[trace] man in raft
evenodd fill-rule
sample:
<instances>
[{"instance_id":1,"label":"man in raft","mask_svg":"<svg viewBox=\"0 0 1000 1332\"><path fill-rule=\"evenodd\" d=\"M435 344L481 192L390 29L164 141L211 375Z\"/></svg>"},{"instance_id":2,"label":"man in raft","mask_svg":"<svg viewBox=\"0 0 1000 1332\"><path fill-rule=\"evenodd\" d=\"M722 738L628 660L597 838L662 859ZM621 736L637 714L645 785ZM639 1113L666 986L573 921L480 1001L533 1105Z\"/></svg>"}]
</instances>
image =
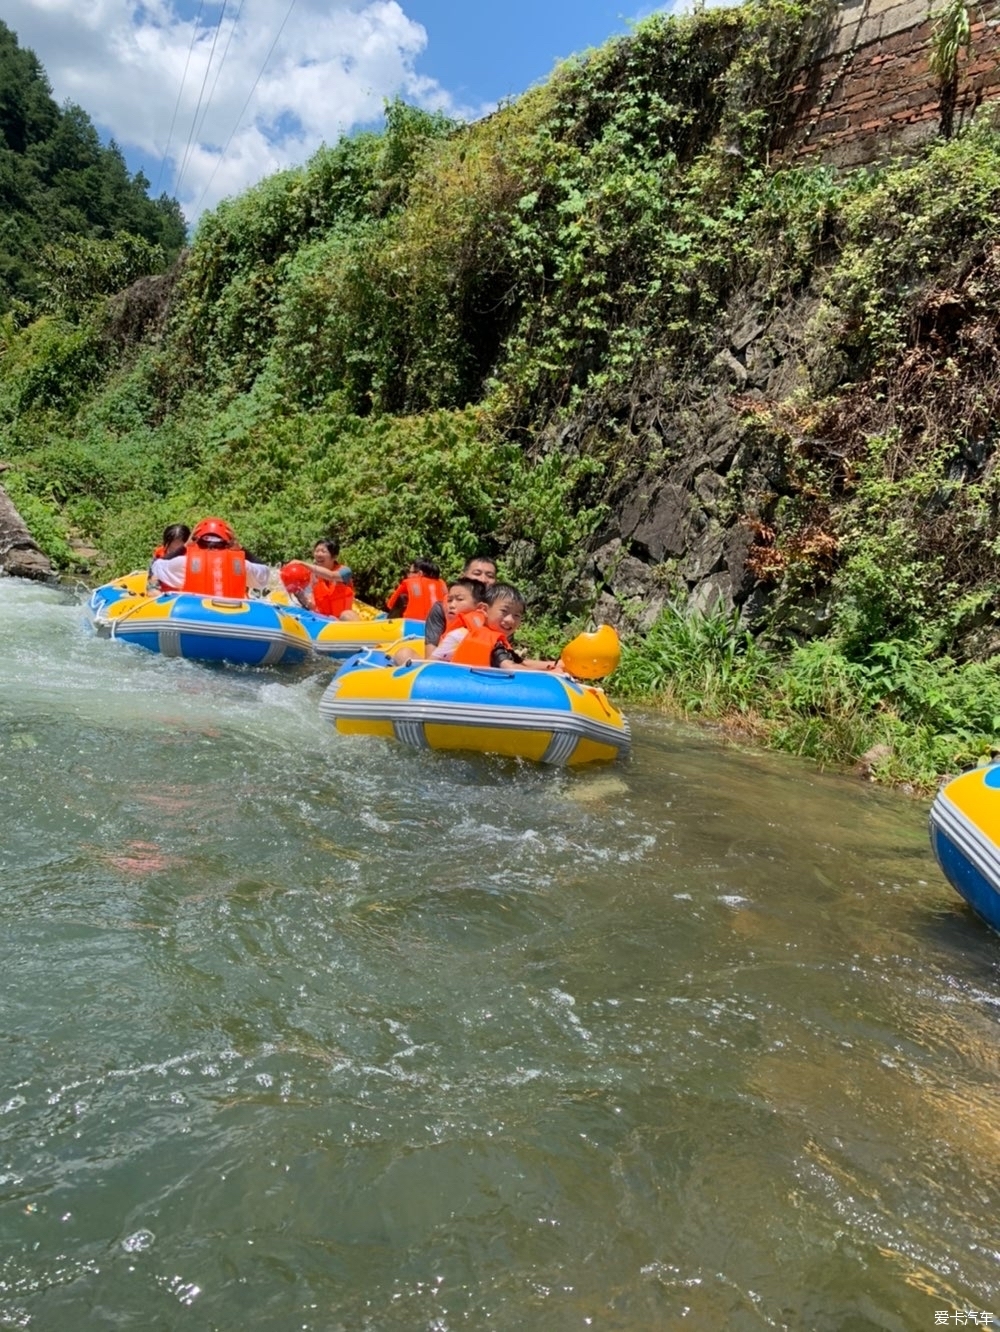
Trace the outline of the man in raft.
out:
<instances>
[{"instance_id":1,"label":"man in raft","mask_svg":"<svg viewBox=\"0 0 1000 1332\"><path fill-rule=\"evenodd\" d=\"M245 552L238 546L233 529L222 519L211 517L201 520L192 531L190 541L182 554L152 561L151 575L164 591L180 591L206 597L237 600L246 598L248 587L266 587L270 577L270 567L248 561Z\"/></svg>"}]
</instances>

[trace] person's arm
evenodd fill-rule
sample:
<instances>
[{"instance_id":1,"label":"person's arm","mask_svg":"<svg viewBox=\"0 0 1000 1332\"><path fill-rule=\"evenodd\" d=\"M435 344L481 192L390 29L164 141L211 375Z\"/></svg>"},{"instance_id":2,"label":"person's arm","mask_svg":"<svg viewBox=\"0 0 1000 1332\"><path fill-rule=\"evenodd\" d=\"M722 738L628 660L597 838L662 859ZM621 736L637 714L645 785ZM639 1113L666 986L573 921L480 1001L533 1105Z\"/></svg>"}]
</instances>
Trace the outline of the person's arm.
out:
<instances>
[{"instance_id":1,"label":"person's arm","mask_svg":"<svg viewBox=\"0 0 1000 1332\"><path fill-rule=\"evenodd\" d=\"M453 656L459 645L469 632L466 628L459 626L444 636L430 654L431 659L438 660L450 660Z\"/></svg>"},{"instance_id":2,"label":"person's arm","mask_svg":"<svg viewBox=\"0 0 1000 1332\"><path fill-rule=\"evenodd\" d=\"M491 651L490 664L492 668L510 671L516 669L521 665L523 658L514 649L503 642L497 642Z\"/></svg>"},{"instance_id":3,"label":"person's arm","mask_svg":"<svg viewBox=\"0 0 1000 1332\"><path fill-rule=\"evenodd\" d=\"M251 562L246 560L245 565L248 587L266 588L270 580L271 571L269 566Z\"/></svg>"},{"instance_id":4,"label":"person's arm","mask_svg":"<svg viewBox=\"0 0 1000 1332\"><path fill-rule=\"evenodd\" d=\"M388 599L386 604L389 611L394 613L394 618L400 618L404 616L408 598L405 581L403 581L393 592Z\"/></svg>"},{"instance_id":5,"label":"person's arm","mask_svg":"<svg viewBox=\"0 0 1000 1332\"><path fill-rule=\"evenodd\" d=\"M437 602L431 609L425 623L425 643L428 648L435 647L440 643L446 627L446 611L443 603Z\"/></svg>"},{"instance_id":6,"label":"person's arm","mask_svg":"<svg viewBox=\"0 0 1000 1332\"><path fill-rule=\"evenodd\" d=\"M184 581L186 562L186 554L168 559L154 559L150 567L150 576L160 587L164 591L179 591Z\"/></svg>"},{"instance_id":7,"label":"person's arm","mask_svg":"<svg viewBox=\"0 0 1000 1332\"><path fill-rule=\"evenodd\" d=\"M526 670L565 673L557 661L525 658L515 650L499 643L494 648L491 654L491 664L494 668L511 671L516 670Z\"/></svg>"},{"instance_id":8,"label":"person's arm","mask_svg":"<svg viewBox=\"0 0 1000 1332\"><path fill-rule=\"evenodd\" d=\"M307 566L315 577L327 581L336 582L351 583L353 578L352 571L347 565L341 565L337 570L331 570L315 564L308 564Z\"/></svg>"}]
</instances>

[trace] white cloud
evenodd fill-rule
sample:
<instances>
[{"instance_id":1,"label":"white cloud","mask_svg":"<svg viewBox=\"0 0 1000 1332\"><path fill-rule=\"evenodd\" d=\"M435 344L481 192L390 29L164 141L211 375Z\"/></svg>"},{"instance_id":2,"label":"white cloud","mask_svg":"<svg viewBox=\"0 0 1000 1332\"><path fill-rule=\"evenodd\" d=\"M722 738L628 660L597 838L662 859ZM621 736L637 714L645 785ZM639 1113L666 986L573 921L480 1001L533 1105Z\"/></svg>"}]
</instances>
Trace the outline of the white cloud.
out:
<instances>
[{"instance_id":1,"label":"white cloud","mask_svg":"<svg viewBox=\"0 0 1000 1332\"><path fill-rule=\"evenodd\" d=\"M160 188L178 194L188 218L278 169L301 162L323 142L332 142L351 128L378 120L384 99L399 94L411 102L461 116L486 110L456 107L443 87L417 73L414 65L428 41L424 27L408 18L397 0L241 0L204 0L199 26L179 12L174 0L6 0L3 18L24 46L33 48L47 71L56 99L76 101L125 148L136 148L157 163L169 154Z\"/></svg>"}]
</instances>

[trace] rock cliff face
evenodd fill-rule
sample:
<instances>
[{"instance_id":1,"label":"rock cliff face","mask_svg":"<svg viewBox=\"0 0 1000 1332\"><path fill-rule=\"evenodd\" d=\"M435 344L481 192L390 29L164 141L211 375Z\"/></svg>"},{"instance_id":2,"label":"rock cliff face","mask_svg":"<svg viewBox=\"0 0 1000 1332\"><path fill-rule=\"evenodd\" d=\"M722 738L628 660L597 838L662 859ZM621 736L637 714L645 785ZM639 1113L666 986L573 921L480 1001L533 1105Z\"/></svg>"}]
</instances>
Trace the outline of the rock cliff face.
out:
<instances>
[{"instance_id":1,"label":"rock cliff face","mask_svg":"<svg viewBox=\"0 0 1000 1332\"><path fill-rule=\"evenodd\" d=\"M778 588L757 578L753 556L782 496L791 493L786 459L771 430L764 437L754 426L758 415L808 379L803 333L816 298L804 297L767 317L749 301L733 310L719 351L697 381L685 385L685 404L677 405L676 390L652 377L633 395L626 431L630 457L604 497L610 512L591 549L582 576L579 609L594 607L598 618L628 630L648 628L668 600L681 598L696 609L738 608L747 627L757 624ZM569 428L559 446L575 451ZM576 427L581 448L586 423Z\"/></svg>"},{"instance_id":2,"label":"rock cliff face","mask_svg":"<svg viewBox=\"0 0 1000 1332\"><path fill-rule=\"evenodd\" d=\"M829 393L842 376L842 367L811 363L803 332L819 301L816 290L765 316L749 296L731 310L720 332L717 354L677 401L676 390L651 378L634 395L626 415L632 461L602 497L611 513L587 561L578 611L595 607L598 617L628 629L651 625L668 599L681 597L697 608L738 608L747 628L759 623L765 610L783 595L779 579L765 576L770 528L783 498L795 493L788 474L794 442L781 443L781 432L755 432L752 418L805 386L817 397ZM932 69L935 21L921 0L843 0L834 19L827 45L794 84L774 159L790 164L854 168L910 152L942 133L947 137L969 121L982 104L1000 100L1000 0L988 0L972 12L971 48L960 53L952 84L944 89ZM829 609L822 598L806 599L785 619L807 635L823 631ZM576 441L568 440L571 452L584 450L587 430L581 424Z\"/></svg>"},{"instance_id":3,"label":"rock cliff face","mask_svg":"<svg viewBox=\"0 0 1000 1332\"><path fill-rule=\"evenodd\" d=\"M47 557L42 553L5 491L0 486L0 571L15 576L45 581L53 577L53 569Z\"/></svg>"}]
</instances>

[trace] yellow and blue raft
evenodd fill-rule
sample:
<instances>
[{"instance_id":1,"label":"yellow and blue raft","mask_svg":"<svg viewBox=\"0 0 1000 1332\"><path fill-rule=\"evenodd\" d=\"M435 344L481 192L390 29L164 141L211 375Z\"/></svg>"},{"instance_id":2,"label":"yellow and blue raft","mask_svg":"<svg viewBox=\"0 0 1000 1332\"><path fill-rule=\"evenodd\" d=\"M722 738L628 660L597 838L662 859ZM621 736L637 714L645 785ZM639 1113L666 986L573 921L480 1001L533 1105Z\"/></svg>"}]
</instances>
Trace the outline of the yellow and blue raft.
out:
<instances>
[{"instance_id":1,"label":"yellow and blue raft","mask_svg":"<svg viewBox=\"0 0 1000 1332\"><path fill-rule=\"evenodd\" d=\"M341 668L322 696L319 712L343 734L377 736L424 748L468 751L517 757L554 765L575 765L616 759L628 752L630 741L628 723L599 687L581 683L568 676L542 671L506 671L427 660L396 667L383 653L372 650L358 654Z\"/></svg>"},{"instance_id":2,"label":"yellow and blue raft","mask_svg":"<svg viewBox=\"0 0 1000 1332\"><path fill-rule=\"evenodd\" d=\"M995 929L1000 931L1000 763L968 771L942 786L930 810L930 834L932 847L942 871L953 887L980 916Z\"/></svg>"},{"instance_id":3,"label":"yellow and blue raft","mask_svg":"<svg viewBox=\"0 0 1000 1332\"><path fill-rule=\"evenodd\" d=\"M423 632L423 625L380 617L374 609L357 603L362 620L341 621L315 614L292 603L283 589L241 600L212 598L190 593L147 591L146 572L135 572L95 589L88 601L88 615L96 632L163 655L201 661L248 665L298 664L315 656L340 663L365 648L397 642L402 632Z\"/></svg>"}]
</instances>

